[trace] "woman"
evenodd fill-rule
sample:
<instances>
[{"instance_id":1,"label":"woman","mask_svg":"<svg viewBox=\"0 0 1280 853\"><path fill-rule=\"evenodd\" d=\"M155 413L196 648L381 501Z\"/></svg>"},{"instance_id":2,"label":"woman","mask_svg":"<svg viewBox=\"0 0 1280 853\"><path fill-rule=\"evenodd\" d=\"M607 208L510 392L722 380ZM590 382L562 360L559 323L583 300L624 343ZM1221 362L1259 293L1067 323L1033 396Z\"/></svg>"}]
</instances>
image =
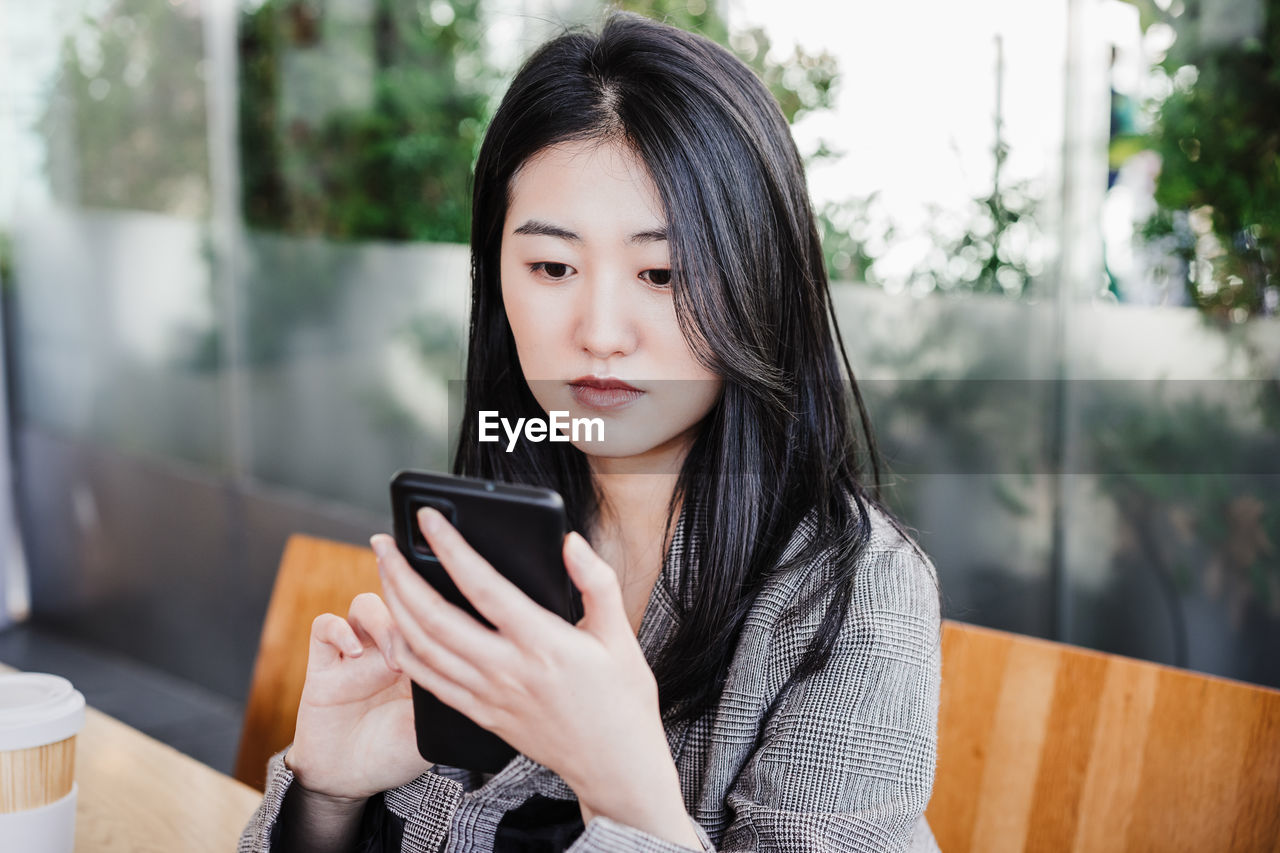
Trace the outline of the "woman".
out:
<instances>
[{"instance_id":1,"label":"woman","mask_svg":"<svg viewBox=\"0 0 1280 853\"><path fill-rule=\"evenodd\" d=\"M466 405L456 473L551 486L563 494L574 533L565 539L565 565L583 596L585 618L573 626L536 606L478 557L440 516L425 510L422 531L451 575L493 630L443 601L408 568L388 536L374 536L385 596L361 595L347 615L317 618L294 744L270 763L267 796L242 838L241 850L936 850L923 815L933 782L940 655L939 606L934 567L862 485L861 456L874 460L867 417L834 326L822 256L799 157L777 104L749 69L710 41L633 15L614 14L598 36L570 33L545 44L518 73L486 135L476 168L472 243L473 285ZM521 754L495 776L429 765L416 754L409 679L510 742ZM541 418L556 410L603 418L605 441L488 443L478 441L478 412ZM848 414L856 405L867 442L862 448Z\"/></svg>"}]
</instances>

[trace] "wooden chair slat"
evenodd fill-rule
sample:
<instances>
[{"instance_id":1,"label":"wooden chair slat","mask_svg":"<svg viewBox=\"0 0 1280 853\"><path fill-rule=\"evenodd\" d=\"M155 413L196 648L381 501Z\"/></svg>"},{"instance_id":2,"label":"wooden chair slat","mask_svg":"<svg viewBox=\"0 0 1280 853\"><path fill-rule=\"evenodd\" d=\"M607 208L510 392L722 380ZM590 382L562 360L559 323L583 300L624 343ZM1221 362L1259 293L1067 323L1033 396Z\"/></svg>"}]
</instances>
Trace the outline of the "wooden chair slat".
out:
<instances>
[{"instance_id":1,"label":"wooden chair slat","mask_svg":"<svg viewBox=\"0 0 1280 853\"><path fill-rule=\"evenodd\" d=\"M945 620L943 628L943 671L939 717L939 750L934 792L926 815L941 848L949 853L1016 851L1280 851L1280 691L1053 642ZM290 742L304 679L311 621L322 612L346 613L351 600L362 591L381 592L376 563L369 549L298 535L287 542L263 627L236 768L236 778L262 789L267 759Z\"/></svg>"},{"instance_id":2,"label":"wooden chair slat","mask_svg":"<svg viewBox=\"0 0 1280 853\"><path fill-rule=\"evenodd\" d=\"M372 549L296 534L287 541L264 622L249 695L235 769L235 777L260 790L264 788L267 760L292 741L296 716L305 678L311 622L320 614L330 612L345 616L352 600L362 592L382 592L376 562Z\"/></svg>"},{"instance_id":3,"label":"wooden chair slat","mask_svg":"<svg viewBox=\"0 0 1280 853\"><path fill-rule=\"evenodd\" d=\"M934 794L926 815L942 849L952 853L971 851L1190 851L1217 850L1280 851L1280 691L1048 641L948 621L944 624L942 693L939 720L939 752Z\"/></svg>"}]
</instances>

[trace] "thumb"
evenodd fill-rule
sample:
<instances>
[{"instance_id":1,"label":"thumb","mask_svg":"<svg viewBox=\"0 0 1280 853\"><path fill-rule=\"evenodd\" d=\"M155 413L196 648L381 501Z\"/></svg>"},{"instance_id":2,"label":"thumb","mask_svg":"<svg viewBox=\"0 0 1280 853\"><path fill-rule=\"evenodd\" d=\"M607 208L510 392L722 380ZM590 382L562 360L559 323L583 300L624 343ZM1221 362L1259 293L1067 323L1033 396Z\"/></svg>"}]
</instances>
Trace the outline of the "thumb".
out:
<instances>
[{"instance_id":1,"label":"thumb","mask_svg":"<svg viewBox=\"0 0 1280 853\"><path fill-rule=\"evenodd\" d=\"M579 625L589 631L603 637L623 629L630 637L630 627L616 573L604 560L597 555L586 540L575 531L566 536L564 550L565 564L571 579L582 595L584 615Z\"/></svg>"},{"instance_id":2,"label":"thumb","mask_svg":"<svg viewBox=\"0 0 1280 853\"><path fill-rule=\"evenodd\" d=\"M344 657L360 657L365 647L347 621L333 613L319 614L313 621L309 643L309 666L327 667L336 663Z\"/></svg>"}]
</instances>

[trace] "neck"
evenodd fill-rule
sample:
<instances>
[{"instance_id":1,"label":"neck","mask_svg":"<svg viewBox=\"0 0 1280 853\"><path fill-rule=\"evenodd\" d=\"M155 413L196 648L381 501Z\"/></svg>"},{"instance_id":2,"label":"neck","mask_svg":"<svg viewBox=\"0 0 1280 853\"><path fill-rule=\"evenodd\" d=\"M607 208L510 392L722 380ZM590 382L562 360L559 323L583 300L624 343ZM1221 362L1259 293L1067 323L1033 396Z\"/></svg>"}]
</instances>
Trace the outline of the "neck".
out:
<instances>
[{"instance_id":1,"label":"neck","mask_svg":"<svg viewBox=\"0 0 1280 853\"><path fill-rule=\"evenodd\" d=\"M676 484L676 474L605 473L596 475L595 480L601 499L600 513L595 531L608 537L623 533L625 538L639 538L660 537L666 520L668 506Z\"/></svg>"},{"instance_id":2,"label":"neck","mask_svg":"<svg viewBox=\"0 0 1280 853\"><path fill-rule=\"evenodd\" d=\"M625 457L588 456L588 461L600 501L600 516L597 522L597 531L606 533L611 529L632 529L639 532L645 528L661 534L666 511L685 459L692 445L694 432L690 429L643 453Z\"/></svg>"},{"instance_id":3,"label":"neck","mask_svg":"<svg viewBox=\"0 0 1280 853\"><path fill-rule=\"evenodd\" d=\"M589 457L593 480L600 498L600 511L591 537L593 544L608 555L623 584L650 582L660 573L665 555L662 546L667 534L668 508L688 445L664 448L656 455L652 452L644 457ZM680 508L677 504L672 521L678 516Z\"/></svg>"}]
</instances>

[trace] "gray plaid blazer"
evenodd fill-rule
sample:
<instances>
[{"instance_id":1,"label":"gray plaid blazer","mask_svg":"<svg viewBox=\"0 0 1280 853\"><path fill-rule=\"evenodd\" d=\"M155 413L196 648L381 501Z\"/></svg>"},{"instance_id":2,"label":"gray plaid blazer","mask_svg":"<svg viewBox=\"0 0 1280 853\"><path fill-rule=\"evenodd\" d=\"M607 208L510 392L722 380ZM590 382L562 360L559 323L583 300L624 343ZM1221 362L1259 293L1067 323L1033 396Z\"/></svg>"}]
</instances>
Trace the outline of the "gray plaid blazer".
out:
<instances>
[{"instance_id":1,"label":"gray plaid blazer","mask_svg":"<svg viewBox=\"0 0 1280 853\"><path fill-rule=\"evenodd\" d=\"M815 632L828 598L799 613L788 608L831 569L824 560L775 578L760 593L746 621L719 704L694 722L665 724L689 816L706 850L799 853L806 851L939 851L924 816L934 779L941 655L940 599L935 569L873 506L871 536L859 556L852 604L828 666L791 689L771 716L764 715ZM480 774L439 766L403 787L386 792L381 805L403 820L403 853L490 851L502 816L535 795L573 800L573 791L555 773L520 754L497 774ZM573 853L680 853L684 848L604 817L595 817L568 848ZM682 570L677 538L645 611L637 638L651 663L677 624L677 610L669 592ZM267 853L272 829L292 779L281 753L270 759L265 797L240 839L239 853ZM813 530L807 519L788 542L787 556L796 552Z\"/></svg>"}]
</instances>

